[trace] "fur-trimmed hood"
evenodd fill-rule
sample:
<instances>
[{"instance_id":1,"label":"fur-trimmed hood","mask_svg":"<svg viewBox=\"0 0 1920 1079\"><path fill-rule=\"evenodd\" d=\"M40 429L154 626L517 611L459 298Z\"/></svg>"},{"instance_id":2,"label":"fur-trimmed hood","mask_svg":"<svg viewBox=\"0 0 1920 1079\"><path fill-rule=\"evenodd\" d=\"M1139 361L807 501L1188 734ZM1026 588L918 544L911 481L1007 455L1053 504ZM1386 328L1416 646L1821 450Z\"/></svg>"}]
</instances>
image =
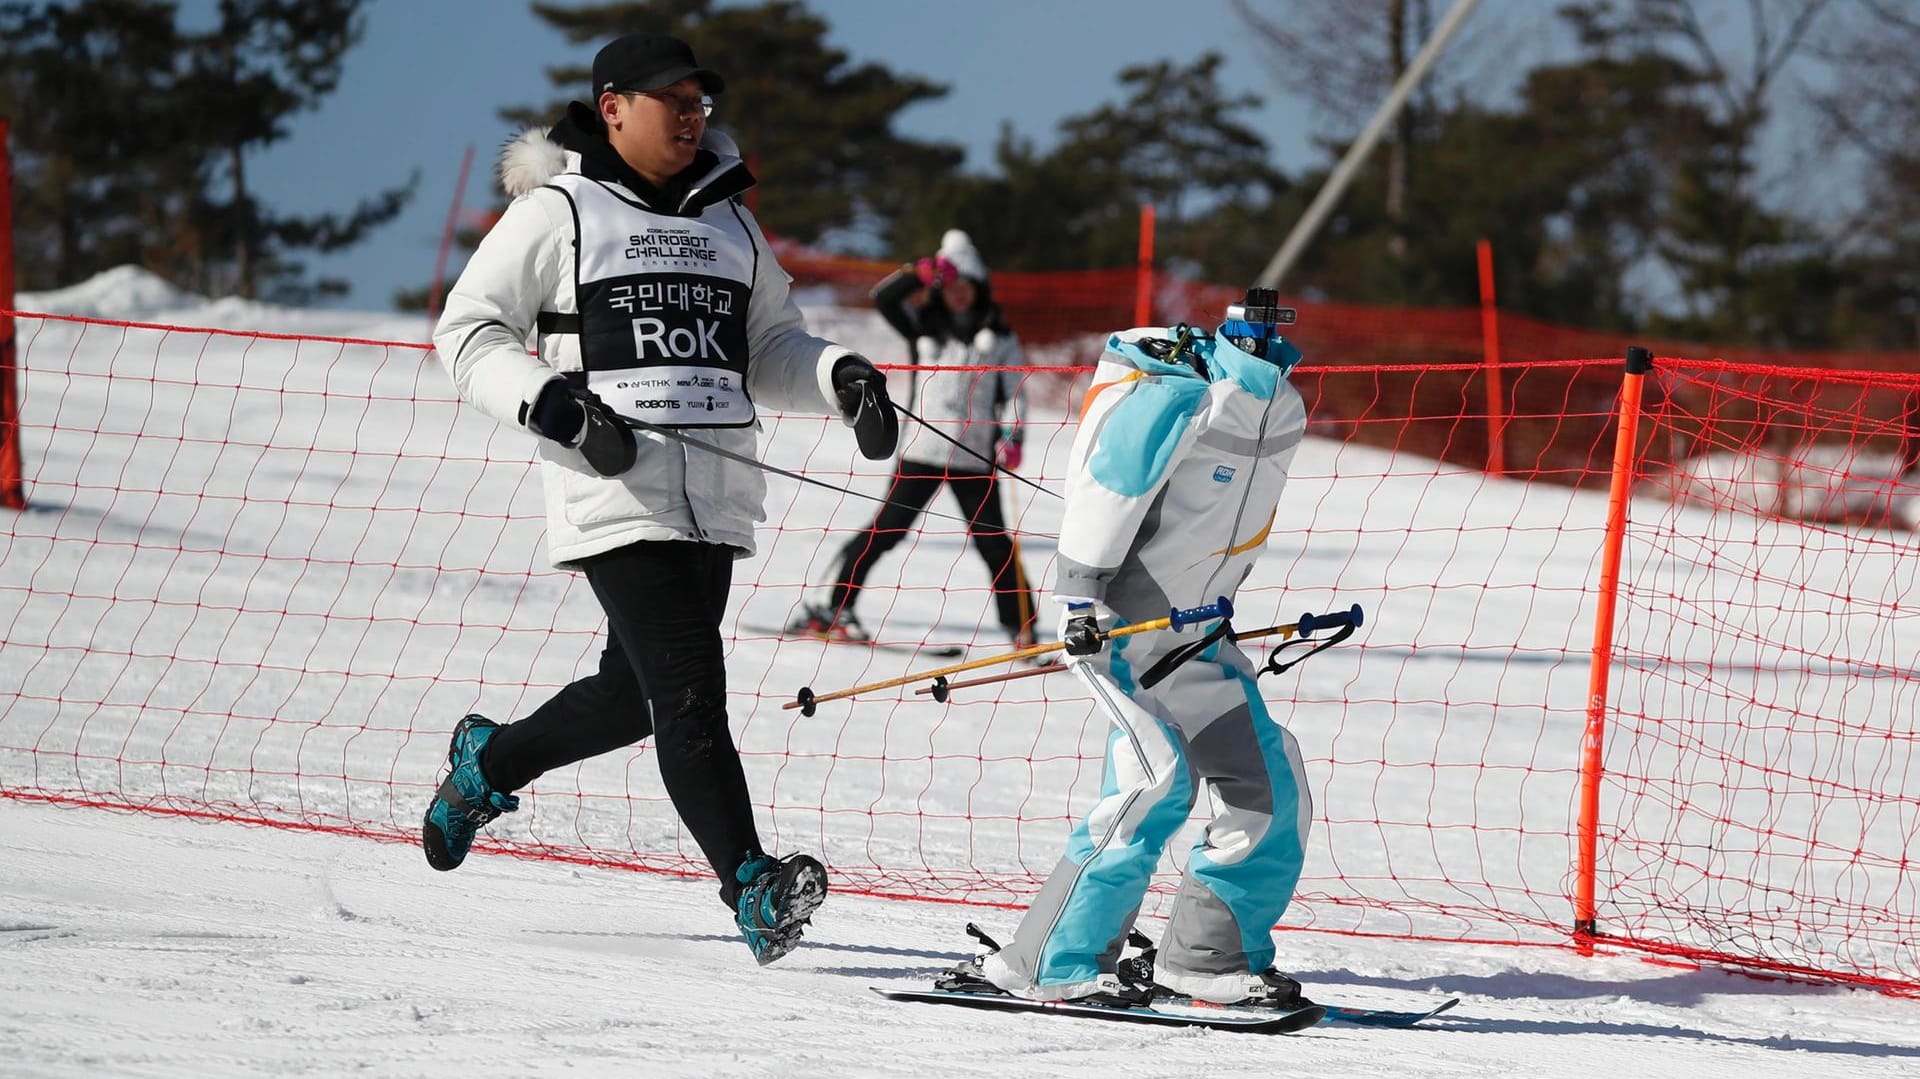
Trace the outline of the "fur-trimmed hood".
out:
<instances>
[{"instance_id":1,"label":"fur-trimmed hood","mask_svg":"<svg viewBox=\"0 0 1920 1079\"><path fill-rule=\"evenodd\" d=\"M498 173L501 187L510 198L517 198L543 185L555 177L569 170L568 154L559 144L548 139L545 127L527 127L511 138L503 148L498 166ZM577 169L577 155L573 167Z\"/></svg>"},{"instance_id":2,"label":"fur-trimmed hood","mask_svg":"<svg viewBox=\"0 0 1920 1079\"><path fill-rule=\"evenodd\" d=\"M583 168L583 149L590 153L605 147L606 175L595 177L623 183L645 202L652 189L619 162L605 142L604 130L593 127L596 119L589 109L577 102L570 104L565 118L551 128L527 127L510 138L503 147L497 168L501 188L511 198L518 198L567 172L597 172L592 166ZM696 213L701 208L745 191L756 182L742 160L736 143L726 134L709 129L702 140L701 151L687 172L697 178L687 184L676 211Z\"/></svg>"}]
</instances>

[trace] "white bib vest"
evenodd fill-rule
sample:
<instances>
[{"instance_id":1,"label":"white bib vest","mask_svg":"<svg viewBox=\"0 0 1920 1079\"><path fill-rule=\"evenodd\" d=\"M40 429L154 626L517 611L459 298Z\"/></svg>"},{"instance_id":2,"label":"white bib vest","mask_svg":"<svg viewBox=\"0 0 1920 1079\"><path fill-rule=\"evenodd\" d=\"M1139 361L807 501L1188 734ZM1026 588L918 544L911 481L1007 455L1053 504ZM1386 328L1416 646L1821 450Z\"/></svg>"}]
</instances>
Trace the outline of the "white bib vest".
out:
<instances>
[{"instance_id":1,"label":"white bib vest","mask_svg":"<svg viewBox=\"0 0 1920 1079\"><path fill-rule=\"evenodd\" d=\"M698 218L655 214L588 178L568 173L549 182L569 196L579 223L575 286L582 359L588 387L618 413L656 425L679 428L744 427L754 423L755 410L746 388L748 362L747 314L758 254L747 227L729 200L708 207Z\"/></svg>"}]
</instances>

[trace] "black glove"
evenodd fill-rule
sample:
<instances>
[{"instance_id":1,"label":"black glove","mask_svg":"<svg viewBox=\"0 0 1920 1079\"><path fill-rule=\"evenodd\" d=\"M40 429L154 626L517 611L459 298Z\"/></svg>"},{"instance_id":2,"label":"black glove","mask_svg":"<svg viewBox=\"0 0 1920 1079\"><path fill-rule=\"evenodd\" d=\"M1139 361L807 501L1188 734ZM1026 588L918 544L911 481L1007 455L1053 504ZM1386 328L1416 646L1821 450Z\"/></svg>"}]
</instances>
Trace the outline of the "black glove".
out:
<instances>
[{"instance_id":1,"label":"black glove","mask_svg":"<svg viewBox=\"0 0 1920 1079\"><path fill-rule=\"evenodd\" d=\"M882 460L891 456L896 448L899 436L899 420L887 392L885 378L865 359L855 354L840 359L834 367L832 379L843 420L853 428L860 451L869 460Z\"/></svg>"},{"instance_id":2,"label":"black glove","mask_svg":"<svg viewBox=\"0 0 1920 1079\"><path fill-rule=\"evenodd\" d=\"M1072 656L1086 656L1098 654L1104 647L1104 636L1101 632L1096 617L1092 611L1082 614L1075 614L1067 620L1061 631L1061 640L1067 653Z\"/></svg>"},{"instance_id":3,"label":"black glove","mask_svg":"<svg viewBox=\"0 0 1920 1079\"><path fill-rule=\"evenodd\" d=\"M554 379L544 386L527 412L526 426L536 434L578 450L595 472L604 477L619 476L633 467L637 454L637 443L632 429L608 406L588 389L574 386L562 379Z\"/></svg>"}]
</instances>

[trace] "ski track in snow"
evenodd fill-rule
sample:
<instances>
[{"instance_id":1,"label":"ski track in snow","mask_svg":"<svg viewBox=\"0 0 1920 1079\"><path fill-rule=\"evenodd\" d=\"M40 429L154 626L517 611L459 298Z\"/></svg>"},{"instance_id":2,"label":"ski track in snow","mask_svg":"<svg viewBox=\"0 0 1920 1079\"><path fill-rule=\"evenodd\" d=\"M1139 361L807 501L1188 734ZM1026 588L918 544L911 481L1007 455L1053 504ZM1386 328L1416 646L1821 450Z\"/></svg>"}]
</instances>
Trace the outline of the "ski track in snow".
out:
<instances>
[{"instance_id":1,"label":"ski track in snow","mask_svg":"<svg viewBox=\"0 0 1920 1079\"><path fill-rule=\"evenodd\" d=\"M430 871L415 848L328 835L0 800L7 869L0 877L0 1051L7 1076L445 1075L449 1074L723 1076L1163 1077L1168 1075L1471 1076L1581 1073L1799 1079L1910 1075L1920 1068L1920 1006L1878 994L1660 967L1629 957L1580 958L1564 951L1360 940L1310 933L1281 934L1282 962L1328 1001L1411 1008L1459 994L1463 1004L1425 1029L1389 1032L1325 1026L1291 1038L1171 1030L884 1002L867 986L916 983L968 952L964 921L1009 929L1011 911L844 896L830 897L804 947L774 967L757 968L707 882L477 855L453 875Z\"/></svg>"}]
</instances>

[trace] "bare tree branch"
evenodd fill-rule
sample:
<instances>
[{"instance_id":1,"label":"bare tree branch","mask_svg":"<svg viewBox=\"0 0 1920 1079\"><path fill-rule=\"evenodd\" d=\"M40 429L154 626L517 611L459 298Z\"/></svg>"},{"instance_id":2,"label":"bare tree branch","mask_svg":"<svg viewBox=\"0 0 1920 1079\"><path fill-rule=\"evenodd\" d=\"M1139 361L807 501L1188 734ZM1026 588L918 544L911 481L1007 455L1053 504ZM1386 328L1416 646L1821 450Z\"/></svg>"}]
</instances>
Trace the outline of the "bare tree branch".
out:
<instances>
[{"instance_id":1,"label":"bare tree branch","mask_svg":"<svg viewBox=\"0 0 1920 1079\"><path fill-rule=\"evenodd\" d=\"M1393 82L1392 68L1384 32L1391 0L1354 0L1327 2L1290 2L1277 11L1272 3L1257 6L1250 0L1233 0L1233 9L1254 35L1264 41L1278 60L1268 68L1280 86L1311 101L1322 112L1345 125L1358 126Z\"/></svg>"},{"instance_id":2,"label":"bare tree branch","mask_svg":"<svg viewBox=\"0 0 1920 1079\"><path fill-rule=\"evenodd\" d=\"M1391 14L1396 0L1232 0L1232 7L1253 40L1259 41L1273 58L1266 68L1279 87L1312 103L1318 115L1343 139L1358 130L1393 86L1397 73L1391 54ZM1509 23L1476 16L1453 41L1423 87L1422 96L1444 97L1458 89L1472 97L1507 88L1514 70L1525 70L1524 57L1543 37L1536 22ZM1404 48L1408 57L1416 54L1433 28L1427 3L1420 0L1406 4Z\"/></svg>"}]
</instances>

